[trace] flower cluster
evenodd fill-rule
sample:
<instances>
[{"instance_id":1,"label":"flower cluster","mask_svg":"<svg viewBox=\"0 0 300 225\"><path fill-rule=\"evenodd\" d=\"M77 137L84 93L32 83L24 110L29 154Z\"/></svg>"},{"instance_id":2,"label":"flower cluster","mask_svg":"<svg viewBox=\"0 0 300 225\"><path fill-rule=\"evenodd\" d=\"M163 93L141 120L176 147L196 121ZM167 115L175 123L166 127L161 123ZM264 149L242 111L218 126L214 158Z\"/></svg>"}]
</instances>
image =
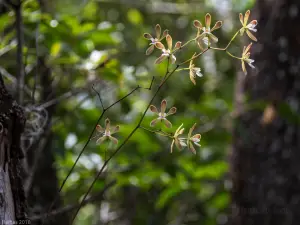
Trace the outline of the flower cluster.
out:
<instances>
[{"instance_id":1,"label":"flower cluster","mask_svg":"<svg viewBox=\"0 0 300 225\"><path fill-rule=\"evenodd\" d=\"M255 68L253 64L254 60L250 58L250 51L252 46L252 42L243 48L242 57L237 57L230 53L228 49L230 45L239 33L243 35L245 32L252 41L257 41L257 39L252 32L256 32L257 20L253 20L248 23L250 15L250 10L247 10L245 14L239 13L239 19L242 25L242 26L236 33L225 48L216 48L211 45L218 43L218 37L213 32L222 27L223 21L217 21L211 28L212 20L211 16L208 12L205 16L204 26L199 20L194 20L193 24L197 31L195 38L188 41L183 45L181 41L174 42L172 37L167 29L162 32L161 26L158 23L155 27L155 37L148 33L144 33L144 38L150 41L149 46L146 51L146 55L150 55L157 48L160 52L160 56L155 60L155 64L159 64L168 59L168 66L166 75L170 77L172 73L184 70L189 70L189 78L194 85L196 85L196 77L202 77L201 68L195 65L195 60L204 53L210 49L215 50L224 51L229 55L234 58L241 60L242 69L245 74L247 74L246 65L247 63L251 68ZM161 129L156 131L145 128L138 125L137 129L139 127L151 132L172 138L171 149L173 153L174 145L180 150L186 147L193 153L196 154L195 146L200 146L201 134L193 134L196 124L196 123L190 128L186 137L181 137L184 133L183 123L178 127L173 135L162 131ZM168 119L169 116L175 114L178 108L172 106L166 114L167 102L164 98L160 105L160 111L156 106L152 105L149 106L150 111L158 116L150 122L150 126L153 127L162 122L166 128L172 128L172 124ZM169 67L176 62L176 54L191 42L196 42L202 52L195 52L191 58L177 65L177 67L171 72L169 72ZM99 125L96 126L97 131L101 133L101 137L96 142L100 144L107 140L117 144L118 140L111 135L119 131L120 127L118 126L110 127L110 119L105 119L105 128L103 128ZM185 63L189 63L189 67L180 69L177 68ZM161 87L168 79L164 78L159 86Z\"/></svg>"}]
</instances>

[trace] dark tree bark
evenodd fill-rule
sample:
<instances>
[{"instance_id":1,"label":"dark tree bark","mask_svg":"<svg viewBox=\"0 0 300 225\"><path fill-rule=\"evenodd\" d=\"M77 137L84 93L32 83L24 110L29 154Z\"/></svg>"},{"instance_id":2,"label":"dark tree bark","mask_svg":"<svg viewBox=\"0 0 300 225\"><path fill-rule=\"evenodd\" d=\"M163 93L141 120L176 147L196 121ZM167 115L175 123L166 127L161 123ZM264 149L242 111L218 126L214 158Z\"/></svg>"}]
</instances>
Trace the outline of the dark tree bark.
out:
<instances>
[{"instance_id":1,"label":"dark tree bark","mask_svg":"<svg viewBox=\"0 0 300 225\"><path fill-rule=\"evenodd\" d=\"M230 225L298 225L300 220L300 128L299 123L300 107L300 78L299 74L300 62L300 0L257 0L256 10L257 15L252 16L258 19L258 38L259 42L253 49L253 54L259 72L257 74L251 73L247 75L243 84L244 92L248 99L243 111L237 117L234 130L234 143L231 161L232 165L231 170L233 183L232 198L232 219Z\"/></svg>"},{"instance_id":2,"label":"dark tree bark","mask_svg":"<svg viewBox=\"0 0 300 225\"><path fill-rule=\"evenodd\" d=\"M1 75L0 76L0 218L1 224L11 224L21 220L24 222L27 216L26 211L27 210L22 178L23 166L22 159L24 155L20 147L20 138L24 128L25 120L24 114L22 109L16 102L8 92L5 87Z\"/></svg>"}]
</instances>

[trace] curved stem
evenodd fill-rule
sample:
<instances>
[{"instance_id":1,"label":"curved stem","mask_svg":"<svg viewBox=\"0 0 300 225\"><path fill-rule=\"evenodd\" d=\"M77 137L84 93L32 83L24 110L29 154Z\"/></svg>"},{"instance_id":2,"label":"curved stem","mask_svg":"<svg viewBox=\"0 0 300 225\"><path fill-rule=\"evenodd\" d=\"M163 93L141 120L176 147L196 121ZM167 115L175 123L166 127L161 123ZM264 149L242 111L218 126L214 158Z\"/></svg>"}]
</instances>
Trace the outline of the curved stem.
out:
<instances>
[{"instance_id":1,"label":"curved stem","mask_svg":"<svg viewBox=\"0 0 300 225\"><path fill-rule=\"evenodd\" d=\"M226 53L232 57L237 59L242 60L242 58L232 55L230 52L226 50Z\"/></svg>"},{"instance_id":2,"label":"curved stem","mask_svg":"<svg viewBox=\"0 0 300 225\"><path fill-rule=\"evenodd\" d=\"M169 134L164 132L161 130L151 130L142 126L138 127L149 132L161 135L162 136L171 137L172 139L173 136Z\"/></svg>"}]
</instances>

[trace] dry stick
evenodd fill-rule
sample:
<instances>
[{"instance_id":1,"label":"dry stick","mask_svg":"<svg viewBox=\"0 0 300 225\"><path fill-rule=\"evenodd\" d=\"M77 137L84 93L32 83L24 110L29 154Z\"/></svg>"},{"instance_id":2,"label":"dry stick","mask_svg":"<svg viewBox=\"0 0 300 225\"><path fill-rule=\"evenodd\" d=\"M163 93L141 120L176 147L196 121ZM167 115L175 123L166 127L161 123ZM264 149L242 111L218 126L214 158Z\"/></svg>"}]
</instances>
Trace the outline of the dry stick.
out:
<instances>
[{"instance_id":1,"label":"dry stick","mask_svg":"<svg viewBox=\"0 0 300 225\"><path fill-rule=\"evenodd\" d=\"M79 206L72 219L71 225L72 224L73 224L78 213L83 205L84 202L96 182L106 166L107 166L108 162L114 157L127 142L135 132L140 126L145 116L148 109L157 95L160 90L166 82L171 75L176 71L179 66L178 64L170 73L167 71L165 76L167 76L167 77L159 86L154 94L145 110L142 115L137 125L127 137L123 142L109 157L104 163L99 171L97 175L90 186L88 190L84 196ZM169 75L168 77L167 75L169 73Z\"/></svg>"},{"instance_id":2,"label":"dry stick","mask_svg":"<svg viewBox=\"0 0 300 225\"><path fill-rule=\"evenodd\" d=\"M23 29L22 10L22 5L21 0L19 0L18 3L18 5L15 5L14 8L16 16L16 24L17 44L17 78L18 76L17 83L17 90L19 103L21 104L23 103L23 99L24 79L24 71L23 52L23 44L24 40L23 33Z\"/></svg>"},{"instance_id":3,"label":"dry stick","mask_svg":"<svg viewBox=\"0 0 300 225\"><path fill-rule=\"evenodd\" d=\"M96 123L91 133L90 134L88 139L84 146L80 152L73 165L66 177L63 181L57 194L55 198L49 208L45 217L46 219L48 213L49 215L50 211L58 199L59 195L59 194L62 190L67 180L73 171L81 156L89 143L96 128L96 126L102 118L105 112L112 107L118 103L132 94L140 88L140 86L135 87L133 90L123 97L117 101L106 108L103 108L103 110ZM43 224L43 221L40 223Z\"/></svg>"}]
</instances>

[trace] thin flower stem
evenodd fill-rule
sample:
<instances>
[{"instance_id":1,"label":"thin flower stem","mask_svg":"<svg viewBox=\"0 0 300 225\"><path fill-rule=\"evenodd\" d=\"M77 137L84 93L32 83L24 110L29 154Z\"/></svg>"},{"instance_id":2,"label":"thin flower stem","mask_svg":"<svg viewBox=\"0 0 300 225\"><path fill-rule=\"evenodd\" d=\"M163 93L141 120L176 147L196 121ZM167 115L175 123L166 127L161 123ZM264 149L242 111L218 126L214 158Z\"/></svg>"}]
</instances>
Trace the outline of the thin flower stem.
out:
<instances>
[{"instance_id":1,"label":"thin flower stem","mask_svg":"<svg viewBox=\"0 0 300 225\"><path fill-rule=\"evenodd\" d=\"M180 50L192 42L196 40L196 38L192 39L188 41L179 48L180 49L176 49L171 53L173 54Z\"/></svg>"},{"instance_id":2,"label":"thin flower stem","mask_svg":"<svg viewBox=\"0 0 300 225\"><path fill-rule=\"evenodd\" d=\"M225 48L221 48L211 47L210 48L214 50L225 51L227 50L233 41L236 37L240 31L241 30L238 30L229 42Z\"/></svg>"},{"instance_id":3,"label":"thin flower stem","mask_svg":"<svg viewBox=\"0 0 300 225\"><path fill-rule=\"evenodd\" d=\"M190 68L184 68L176 70L176 72L179 72L185 70L190 70Z\"/></svg>"},{"instance_id":4,"label":"thin flower stem","mask_svg":"<svg viewBox=\"0 0 300 225\"><path fill-rule=\"evenodd\" d=\"M161 130L151 130L142 126L138 127L149 132L158 134L162 136L171 137L172 139L173 136L169 134L164 132Z\"/></svg>"},{"instance_id":5,"label":"thin flower stem","mask_svg":"<svg viewBox=\"0 0 300 225\"><path fill-rule=\"evenodd\" d=\"M230 56L237 59L242 60L242 58L232 55L229 51L226 50L226 53Z\"/></svg>"},{"instance_id":6,"label":"thin flower stem","mask_svg":"<svg viewBox=\"0 0 300 225\"><path fill-rule=\"evenodd\" d=\"M201 52L193 57L177 65L180 66L191 61L192 60L196 59L197 58L203 54L211 48L207 48Z\"/></svg>"}]
</instances>

